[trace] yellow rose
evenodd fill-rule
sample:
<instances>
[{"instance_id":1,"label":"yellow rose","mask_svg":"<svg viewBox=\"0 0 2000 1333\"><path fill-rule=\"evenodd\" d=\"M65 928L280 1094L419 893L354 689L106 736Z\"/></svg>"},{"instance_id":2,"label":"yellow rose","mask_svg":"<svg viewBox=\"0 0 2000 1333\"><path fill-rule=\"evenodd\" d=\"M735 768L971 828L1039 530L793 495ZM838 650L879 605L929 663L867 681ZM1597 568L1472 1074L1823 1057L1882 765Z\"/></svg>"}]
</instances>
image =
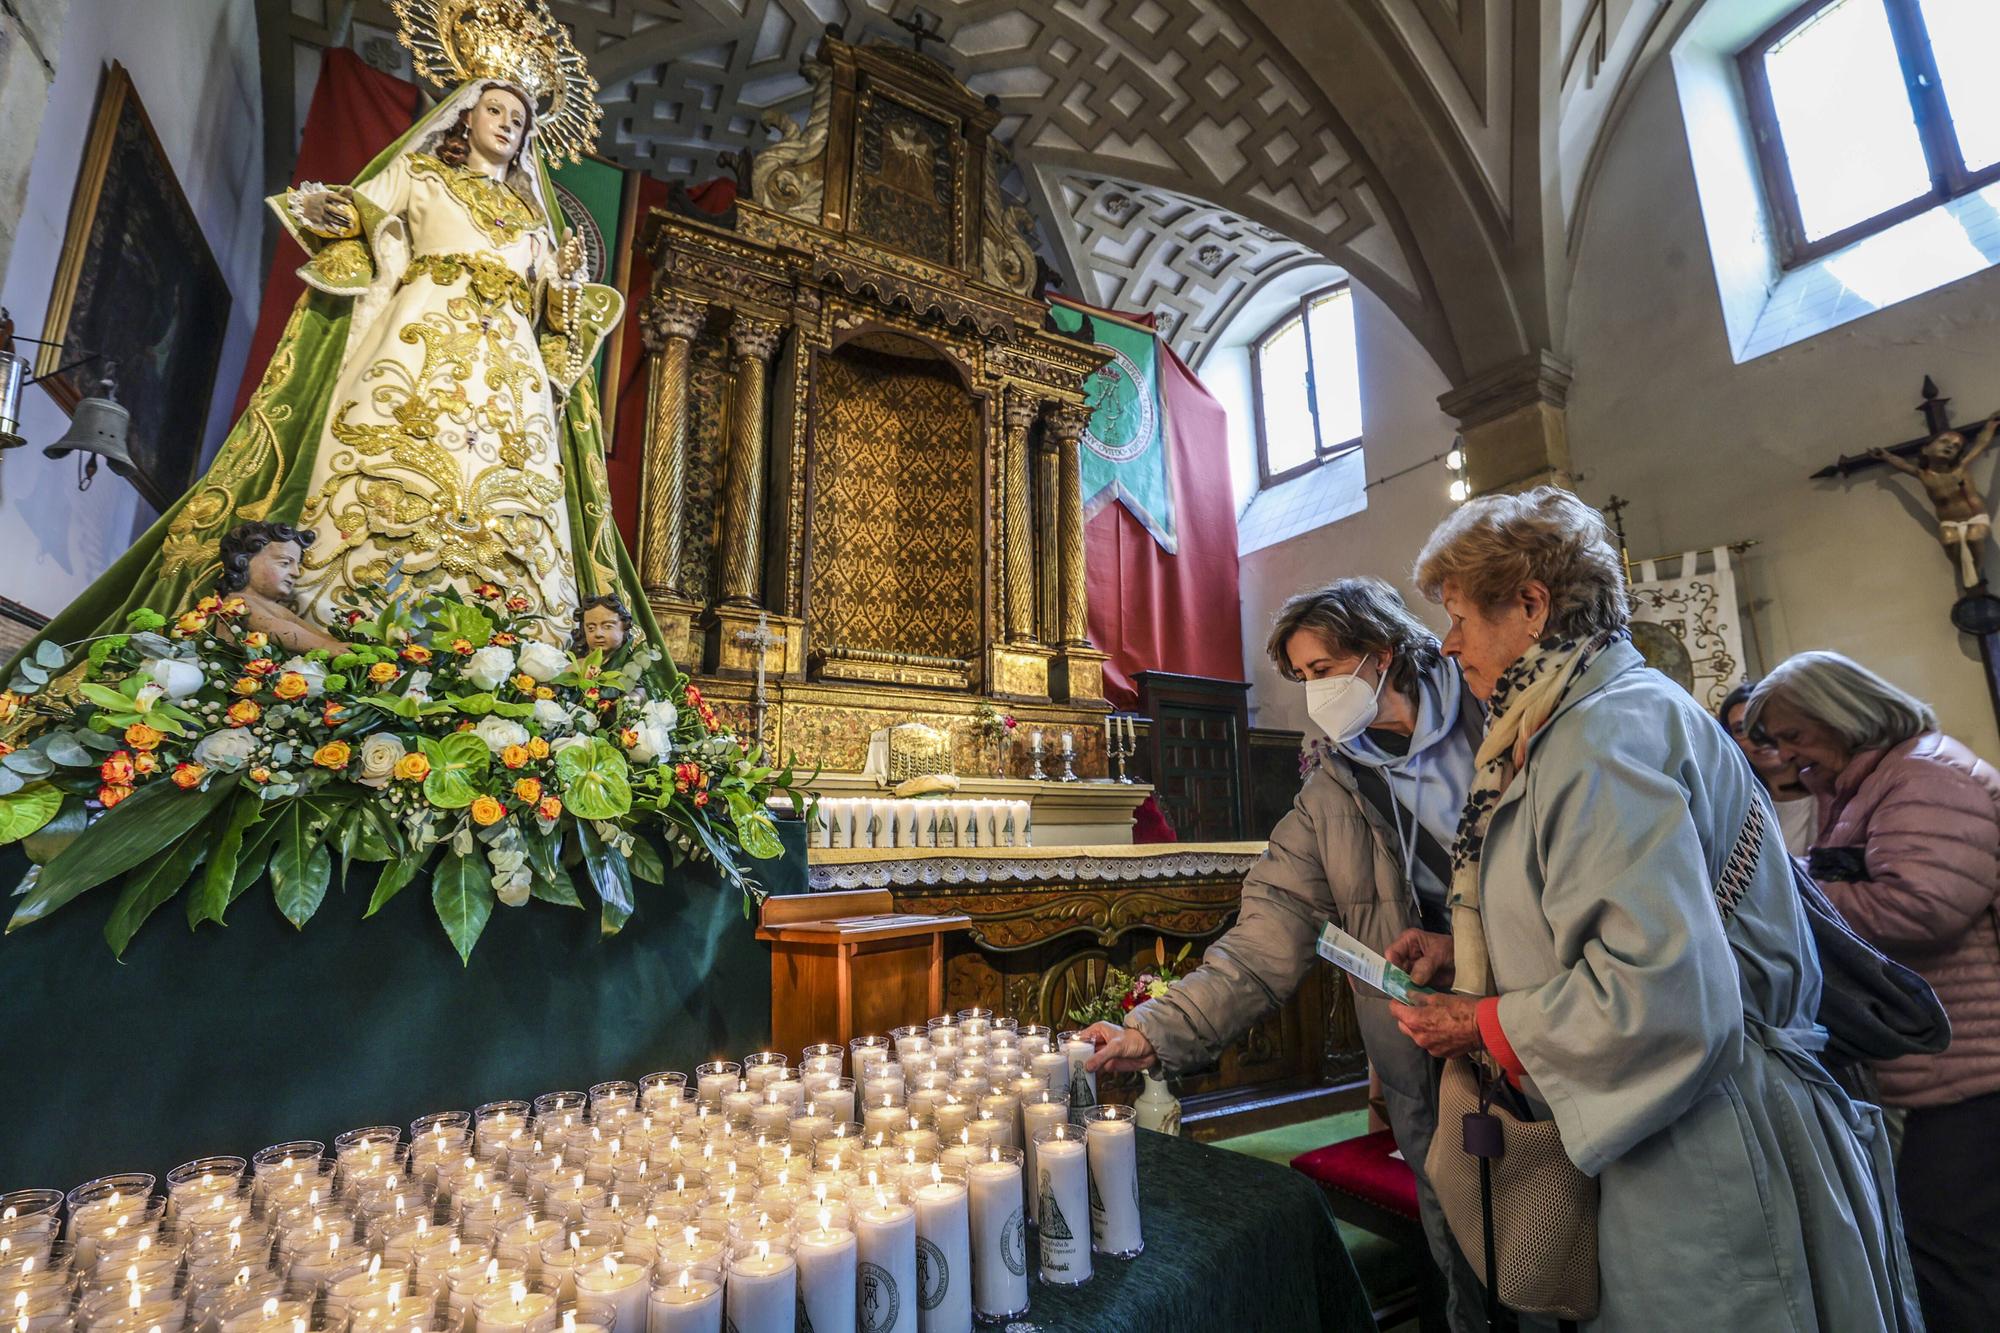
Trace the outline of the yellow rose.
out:
<instances>
[{"instance_id":1,"label":"yellow rose","mask_svg":"<svg viewBox=\"0 0 2000 1333\"><path fill-rule=\"evenodd\" d=\"M540 818L552 821L560 817L563 811L563 807L559 798L553 795L543 796L537 806L537 813Z\"/></svg>"},{"instance_id":2,"label":"yellow rose","mask_svg":"<svg viewBox=\"0 0 2000 1333\"><path fill-rule=\"evenodd\" d=\"M135 773L142 776L150 775L157 771L159 761L157 755L143 751L134 756L133 762Z\"/></svg>"},{"instance_id":3,"label":"yellow rose","mask_svg":"<svg viewBox=\"0 0 2000 1333\"><path fill-rule=\"evenodd\" d=\"M173 782L183 789L191 789L199 785L207 771L204 765L187 762L183 762L177 766L172 775Z\"/></svg>"},{"instance_id":4,"label":"yellow rose","mask_svg":"<svg viewBox=\"0 0 2000 1333\"><path fill-rule=\"evenodd\" d=\"M537 736L531 737L526 746L532 758L538 760L547 758L550 752L550 747L542 737Z\"/></svg>"},{"instance_id":5,"label":"yellow rose","mask_svg":"<svg viewBox=\"0 0 2000 1333\"><path fill-rule=\"evenodd\" d=\"M345 767L349 761L351 754L349 743L343 740L335 740L322 745L313 754L313 763L326 769L337 770Z\"/></svg>"},{"instance_id":6,"label":"yellow rose","mask_svg":"<svg viewBox=\"0 0 2000 1333\"><path fill-rule=\"evenodd\" d=\"M524 673L515 678L514 683L518 689L524 693L532 693L536 687L535 678Z\"/></svg>"},{"instance_id":7,"label":"yellow rose","mask_svg":"<svg viewBox=\"0 0 2000 1333\"><path fill-rule=\"evenodd\" d=\"M506 816L506 809L502 803L493 797L482 795L473 801L470 811L473 821L482 826L490 826Z\"/></svg>"},{"instance_id":8,"label":"yellow rose","mask_svg":"<svg viewBox=\"0 0 2000 1333\"><path fill-rule=\"evenodd\" d=\"M261 683L255 676L244 676L235 681L231 687L233 692L241 696L246 696L254 695L261 687Z\"/></svg>"},{"instance_id":9,"label":"yellow rose","mask_svg":"<svg viewBox=\"0 0 2000 1333\"><path fill-rule=\"evenodd\" d=\"M549 686L543 685L537 687L534 692L536 700L553 700L555 697L555 690Z\"/></svg>"},{"instance_id":10,"label":"yellow rose","mask_svg":"<svg viewBox=\"0 0 2000 1333\"><path fill-rule=\"evenodd\" d=\"M208 617L196 611L190 611L181 615L176 622L175 629L181 634L185 635L197 633L206 628L208 623Z\"/></svg>"},{"instance_id":11,"label":"yellow rose","mask_svg":"<svg viewBox=\"0 0 2000 1333\"><path fill-rule=\"evenodd\" d=\"M251 631L243 636L242 641L245 647L259 649L268 645L269 637L266 632L258 631Z\"/></svg>"},{"instance_id":12,"label":"yellow rose","mask_svg":"<svg viewBox=\"0 0 2000 1333\"><path fill-rule=\"evenodd\" d=\"M525 804L532 804L540 800L542 783L539 778L527 777L518 780L515 784L513 790L517 799Z\"/></svg>"},{"instance_id":13,"label":"yellow rose","mask_svg":"<svg viewBox=\"0 0 2000 1333\"><path fill-rule=\"evenodd\" d=\"M164 733L142 722L136 722L127 727L124 732L125 743L136 751L147 752L156 749L164 738Z\"/></svg>"},{"instance_id":14,"label":"yellow rose","mask_svg":"<svg viewBox=\"0 0 2000 1333\"><path fill-rule=\"evenodd\" d=\"M273 688L277 698L289 701L304 697L309 691L309 684L303 675L295 672L284 672L279 677Z\"/></svg>"},{"instance_id":15,"label":"yellow rose","mask_svg":"<svg viewBox=\"0 0 2000 1333\"><path fill-rule=\"evenodd\" d=\"M261 707L253 701L245 699L232 704L225 715L232 726L249 726L261 719Z\"/></svg>"},{"instance_id":16,"label":"yellow rose","mask_svg":"<svg viewBox=\"0 0 2000 1333\"><path fill-rule=\"evenodd\" d=\"M368 680L372 683L378 685L386 684L394 680L398 674L398 668L391 662L377 662L370 667L368 673Z\"/></svg>"},{"instance_id":17,"label":"yellow rose","mask_svg":"<svg viewBox=\"0 0 2000 1333\"><path fill-rule=\"evenodd\" d=\"M504 766L510 769L517 769L529 762L530 755L526 746L518 744L512 744L504 746L500 753L500 759Z\"/></svg>"},{"instance_id":18,"label":"yellow rose","mask_svg":"<svg viewBox=\"0 0 2000 1333\"><path fill-rule=\"evenodd\" d=\"M427 777L431 770L430 760L420 751L413 751L405 755L395 763L393 775L396 779L413 782L421 781Z\"/></svg>"},{"instance_id":19,"label":"yellow rose","mask_svg":"<svg viewBox=\"0 0 2000 1333\"><path fill-rule=\"evenodd\" d=\"M249 769L249 775L252 780L261 784L269 781L272 772L266 767L259 766Z\"/></svg>"}]
</instances>

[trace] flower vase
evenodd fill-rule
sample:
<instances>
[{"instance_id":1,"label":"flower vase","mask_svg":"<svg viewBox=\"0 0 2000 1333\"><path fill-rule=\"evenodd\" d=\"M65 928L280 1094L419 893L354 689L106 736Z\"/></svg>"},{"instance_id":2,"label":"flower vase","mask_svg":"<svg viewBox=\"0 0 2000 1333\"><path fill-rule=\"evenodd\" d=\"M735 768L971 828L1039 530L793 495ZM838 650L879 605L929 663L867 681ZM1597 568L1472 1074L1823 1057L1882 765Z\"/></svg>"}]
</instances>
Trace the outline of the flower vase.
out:
<instances>
[{"instance_id":1,"label":"flower vase","mask_svg":"<svg viewBox=\"0 0 2000 1333\"><path fill-rule=\"evenodd\" d=\"M987 749L990 761L990 776L995 779L1004 779L1009 776L1008 765L1011 737L1003 735L997 738L988 738Z\"/></svg>"},{"instance_id":2,"label":"flower vase","mask_svg":"<svg viewBox=\"0 0 2000 1333\"><path fill-rule=\"evenodd\" d=\"M1154 1069L1143 1070L1144 1088L1134 1104L1137 1126L1177 1137L1180 1133L1182 1109L1181 1104L1172 1094L1165 1079Z\"/></svg>"}]
</instances>

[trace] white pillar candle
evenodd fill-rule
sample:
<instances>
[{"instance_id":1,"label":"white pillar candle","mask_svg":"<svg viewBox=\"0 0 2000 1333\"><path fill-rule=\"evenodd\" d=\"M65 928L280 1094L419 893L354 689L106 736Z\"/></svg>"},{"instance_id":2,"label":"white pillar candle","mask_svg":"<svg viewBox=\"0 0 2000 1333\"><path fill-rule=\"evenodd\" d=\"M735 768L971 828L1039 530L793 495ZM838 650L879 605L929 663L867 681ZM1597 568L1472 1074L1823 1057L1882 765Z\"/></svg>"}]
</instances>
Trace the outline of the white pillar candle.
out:
<instances>
[{"instance_id":1,"label":"white pillar candle","mask_svg":"<svg viewBox=\"0 0 2000 1333\"><path fill-rule=\"evenodd\" d=\"M727 1318L737 1333L793 1333L797 1298L797 1269L791 1255L773 1249L768 1242L758 1241L744 1254L733 1258L728 1266L726 1302Z\"/></svg>"},{"instance_id":2,"label":"white pillar candle","mask_svg":"<svg viewBox=\"0 0 2000 1333\"><path fill-rule=\"evenodd\" d=\"M1060 1051L1046 1051L1030 1056L1030 1070L1033 1075L1041 1077L1049 1090L1067 1093L1069 1084L1069 1060L1067 1055Z\"/></svg>"},{"instance_id":3,"label":"white pillar candle","mask_svg":"<svg viewBox=\"0 0 2000 1333\"><path fill-rule=\"evenodd\" d=\"M879 1061L863 1084L861 1090L864 1105L877 1106L887 1103L900 1106L905 1098L904 1081L899 1067Z\"/></svg>"},{"instance_id":4,"label":"white pillar candle","mask_svg":"<svg viewBox=\"0 0 2000 1333\"><path fill-rule=\"evenodd\" d=\"M1094 1043L1074 1032L1062 1034L1061 1048L1068 1061L1068 1088L1072 1113L1097 1106L1097 1082L1095 1073L1085 1069L1085 1063L1096 1049Z\"/></svg>"},{"instance_id":5,"label":"white pillar candle","mask_svg":"<svg viewBox=\"0 0 2000 1333\"><path fill-rule=\"evenodd\" d=\"M933 1112L933 1125L941 1140L947 1142L958 1141L974 1110L971 1104L955 1098L937 1104Z\"/></svg>"},{"instance_id":6,"label":"white pillar candle","mask_svg":"<svg viewBox=\"0 0 2000 1333\"><path fill-rule=\"evenodd\" d=\"M1029 1217L1038 1223L1039 1183L1036 1136L1042 1131L1068 1122L1067 1093L1050 1091L1022 1100L1021 1115L1026 1174L1029 1183L1028 1194Z\"/></svg>"},{"instance_id":7,"label":"white pillar candle","mask_svg":"<svg viewBox=\"0 0 2000 1333\"><path fill-rule=\"evenodd\" d=\"M615 1328L620 1329L638 1329L647 1316L648 1272L644 1266L616 1254L608 1254L598 1263L579 1266L574 1279L577 1299L596 1299L610 1304L616 1313Z\"/></svg>"},{"instance_id":8,"label":"white pillar candle","mask_svg":"<svg viewBox=\"0 0 2000 1333\"><path fill-rule=\"evenodd\" d=\"M935 1132L925 1127L921 1120L914 1117L902 1123L904 1127L895 1132L891 1146L901 1153L914 1154L914 1159L934 1159L941 1145Z\"/></svg>"},{"instance_id":9,"label":"white pillar candle","mask_svg":"<svg viewBox=\"0 0 2000 1333\"><path fill-rule=\"evenodd\" d=\"M966 1333L972 1326L971 1248L967 1188L961 1181L947 1178L933 1165L930 1181L911 1192L917 1215L917 1255L918 1333Z\"/></svg>"},{"instance_id":10,"label":"white pillar candle","mask_svg":"<svg viewBox=\"0 0 2000 1333\"><path fill-rule=\"evenodd\" d=\"M974 1306L982 1320L1013 1318L1025 1312L1029 1304L1020 1155L1018 1151L989 1146L986 1157L968 1167Z\"/></svg>"},{"instance_id":11,"label":"white pillar candle","mask_svg":"<svg viewBox=\"0 0 2000 1333\"><path fill-rule=\"evenodd\" d=\"M1091 1196L1092 1244L1098 1252L1121 1258L1134 1257L1143 1250L1136 1165L1136 1128L1131 1107L1121 1106L1096 1107L1086 1119Z\"/></svg>"},{"instance_id":12,"label":"white pillar candle","mask_svg":"<svg viewBox=\"0 0 2000 1333\"><path fill-rule=\"evenodd\" d=\"M877 1135L893 1136L896 1131L906 1125L907 1113L904 1107L894 1101L881 1101L865 1106L863 1114L864 1137L872 1143Z\"/></svg>"},{"instance_id":13,"label":"white pillar candle","mask_svg":"<svg viewBox=\"0 0 2000 1333\"><path fill-rule=\"evenodd\" d=\"M858 1248L857 1305L860 1322L871 1333L916 1333L918 1294L916 1282L916 1215L914 1209L882 1190L854 1216Z\"/></svg>"},{"instance_id":14,"label":"white pillar candle","mask_svg":"<svg viewBox=\"0 0 2000 1333\"><path fill-rule=\"evenodd\" d=\"M857 1241L853 1231L833 1225L832 1209L820 1209L808 1230L802 1216L794 1250L799 1272L800 1300L813 1333L855 1333L857 1306Z\"/></svg>"},{"instance_id":15,"label":"white pillar candle","mask_svg":"<svg viewBox=\"0 0 2000 1333\"><path fill-rule=\"evenodd\" d=\"M719 1240L703 1234L693 1225L687 1225L675 1236L660 1247L657 1263L662 1272L678 1268L718 1266L722 1263L723 1246Z\"/></svg>"},{"instance_id":16,"label":"white pillar candle","mask_svg":"<svg viewBox=\"0 0 2000 1333\"><path fill-rule=\"evenodd\" d=\"M767 1081L763 1092L767 1101L786 1105L789 1116L796 1116L802 1111L806 1094L806 1087L799 1077L788 1071Z\"/></svg>"},{"instance_id":17,"label":"white pillar candle","mask_svg":"<svg viewBox=\"0 0 2000 1333\"><path fill-rule=\"evenodd\" d=\"M476 1302L473 1326L475 1333L540 1333L555 1326L556 1299L546 1292L530 1290L524 1282L515 1284L505 1292L485 1292Z\"/></svg>"},{"instance_id":18,"label":"white pillar candle","mask_svg":"<svg viewBox=\"0 0 2000 1333\"><path fill-rule=\"evenodd\" d=\"M789 1122L788 1131L790 1141L795 1153L809 1161L814 1146L818 1139L829 1132L835 1122L831 1117L820 1114L809 1114L796 1117Z\"/></svg>"},{"instance_id":19,"label":"white pillar candle","mask_svg":"<svg viewBox=\"0 0 2000 1333\"><path fill-rule=\"evenodd\" d=\"M700 1066L697 1070L697 1098L700 1105L719 1107L725 1094L737 1089L741 1068L734 1062L718 1062Z\"/></svg>"},{"instance_id":20,"label":"white pillar candle","mask_svg":"<svg viewBox=\"0 0 2000 1333\"><path fill-rule=\"evenodd\" d=\"M855 1089L853 1080L843 1078L815 1093L811 1099L813 1113L829 1116L836 1123L855 1121Z\"/></svg>"},{"instance_id":21,"label":"white pillar candle","mask_svg":"<svg viewBox=\"0 0 2000 1333\"><path fill-rule=\"evenodd\" d=\"M651 1291L648 1307L648 1321L643 1333L720 1333L722 1327L723 1291L721 1283L707 1274L708 1270L682 1268L672 1280L661 1283ZM617 1333L640 1333L636 1330L620 1329Z\"/></svg>"},{"instance_id":22,"label":"white pillar candle","mask_svg":"<svg viewBox=\"0 0 2000 1333\"><path fill-rule=\"evenodd\" d=\"M773 1139L783 1136L791 1117L791 1108L785 1102L768 1100L759 1103L752 1109L750 1118L753 1132L764 1134Z\"/></svg>"},{"instance_id":23,"label":"white pillar candle","mask_svg":"<svg viewBox=\"0 0 2000 1333\"><path fill-rule=\"evenodd\" d=\"M1065 1123L1042 1130L1035 1151L1040 1274L1044 1282L1066 1285L1085 1283L1092 1275L1091 1243L1087 1218L1091 1217L1088 1167L1083 1132Z\"/></svg>"},{"instance_id":24,"label":"white pillar candle","mask_svg":"<svg viewBox=\"0 0 2000 1333\"><path fill-rule=\"evenodd\" d=\"M758 1092L751 1090L747 1079L740 1079L735 1089L723 1093L720 1102L722 1113L731 1120L748 1117L762 1099Z\"/></svg>"}]
</instances>

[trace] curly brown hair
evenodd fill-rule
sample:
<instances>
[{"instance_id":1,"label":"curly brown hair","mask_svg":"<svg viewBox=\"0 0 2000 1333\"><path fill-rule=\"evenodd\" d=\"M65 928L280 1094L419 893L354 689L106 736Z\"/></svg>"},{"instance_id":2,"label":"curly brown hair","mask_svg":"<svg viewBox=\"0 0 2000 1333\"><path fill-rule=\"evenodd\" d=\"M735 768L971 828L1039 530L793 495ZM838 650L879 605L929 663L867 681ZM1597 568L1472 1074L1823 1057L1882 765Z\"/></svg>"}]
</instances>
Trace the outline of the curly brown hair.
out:
<instances>
[{"instance_id":1,"label":"curly brown hair","mask_svg":"<svg viewBox=\"0 0 2000 1333\"><path fill-rule=\"evenodd\" d=\"M482 86L477 99L462 110L452 125L438 142L435 153L438 159L455 168L464 167L470 156L470 118L480 99L489 91L501 90L521 101L526 118L523 135L507 165L509 175L519 168L535 118L535 108L514 89L503 83L489 82Z\"/></svg>"}]
</instances>

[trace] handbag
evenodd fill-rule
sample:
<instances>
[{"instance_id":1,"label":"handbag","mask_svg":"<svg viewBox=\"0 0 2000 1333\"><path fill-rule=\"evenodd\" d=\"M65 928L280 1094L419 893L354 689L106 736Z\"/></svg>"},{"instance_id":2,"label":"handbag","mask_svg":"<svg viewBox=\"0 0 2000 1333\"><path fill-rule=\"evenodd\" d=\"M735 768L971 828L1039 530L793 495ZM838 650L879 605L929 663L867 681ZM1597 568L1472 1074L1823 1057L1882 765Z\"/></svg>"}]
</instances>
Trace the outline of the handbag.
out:
<instances>
[{"instance_id":1,"label":"handbag","mask_svg":"<svg viewBox=\"0 0 2000 1333\"><path fill-rule=\"evenodd\" d=\"M1593 1319L1599 1306L1598 1234L1598 1181L1577 1168L1564 1150L1555 1121L1532 1119L1503 1078L1469 1057L1455 1057L1445 1062L1439 1089L1439 1127L1427 1154L1426 1169L1452 1234L1469 1261L1485 1272L1490 1322L1497 1316L1496 1301L1516 1311L1576 1321ZM1764 801L1753 797L1744 824L1713 887L1714 902L1725 926L1750 885L1765 834ZM1463 1127L1456 1143L1444 1127L1456 1123Z\"/></svg>"}]
</instances>

